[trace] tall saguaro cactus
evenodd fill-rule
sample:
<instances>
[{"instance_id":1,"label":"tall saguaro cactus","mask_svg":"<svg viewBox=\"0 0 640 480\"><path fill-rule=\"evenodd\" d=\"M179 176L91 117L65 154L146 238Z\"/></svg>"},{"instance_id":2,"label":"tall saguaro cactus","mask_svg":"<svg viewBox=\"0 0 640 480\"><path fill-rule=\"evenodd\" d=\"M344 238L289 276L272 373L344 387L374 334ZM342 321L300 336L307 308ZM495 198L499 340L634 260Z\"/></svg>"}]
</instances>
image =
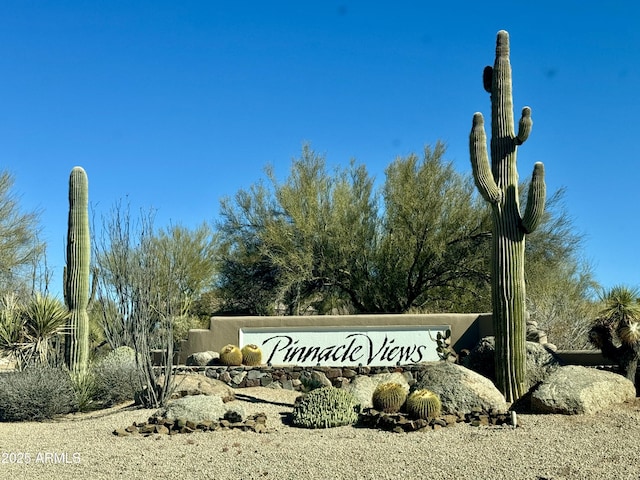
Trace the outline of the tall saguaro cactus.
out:
<instances>
[{"instance_id":1,"label":"tall saguaro cactus","mask_svg":"<svg viewBox=\"0 0 640 480\"><path fill-rule=\"evenodd\" d=\"M71 371L80 373L85 371L88 363L89 347L89 325L87 309L89 300L90 252L90 238L88 212L88 181L86 173L82 167L75 167L71 170L69 185L69 209L66 258L67 264L64 277L64 295L69 310L68 337L65 349L65 359Z\"/></svg>"},{"instance_id":2,"label":"tall saguaro cactus","mask_svg":"<svg viewBox=\"0 0 640 480\"><path fill-rule=\"evenodd\" d=\"M526 341L524 256L525 248L525 235L534 231L543 217L546 191L544 180L544 168L542 163L535 163L524 214L520 212L516 158L517 147L526 141L532 128L531 109L524 106L519 122L517 135L514 128L511 67L509 57L509 35L505 30L497 33L495 64L484 69L484 87L491 95L491 165L488 158L484 119L481 113L474 114L470 139L470 152L473 175L477 188L483 197L492 207L493 227L492 234L492 261L491 274L496 373L498 387L504 394L507 401L513 402L526 393L528 386L525 381Z\"/></svg>"}]
</instances>

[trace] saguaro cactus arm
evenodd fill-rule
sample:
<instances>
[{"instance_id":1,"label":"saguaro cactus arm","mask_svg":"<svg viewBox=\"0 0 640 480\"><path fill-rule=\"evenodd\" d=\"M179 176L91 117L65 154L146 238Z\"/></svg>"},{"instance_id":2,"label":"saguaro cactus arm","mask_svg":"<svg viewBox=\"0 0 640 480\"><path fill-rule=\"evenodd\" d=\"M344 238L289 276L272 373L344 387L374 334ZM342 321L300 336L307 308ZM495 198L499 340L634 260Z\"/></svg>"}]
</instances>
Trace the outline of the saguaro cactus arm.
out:
<instances>
[{"instance_id":1,"label":"saguaro cactus arm","mask_svg":"<svg viewBox=\"0 0 640 480\"><path fill-rule=\"evenodd\" d=\"M538 226L543 218L545 205L546 193L546 187L544 179L544 165L540 162L535 163L531 181L529 187L527 202L524 215L522 220L521 227L525 233L532 233Z\"/></svg>"},{"instance_id":2,"label":"saguaro cactus arm","mask_svg":"<svg viewBox=\"0 0 640 480\"><path fill-rule=\"evenodd\" d=\"M524 107L522 111L521 118L519 124L518 133L515 140L516 145L520 145L524 143L527 139L531 131L533 123L531 116L531 111L530 107Z\"/></svg>"},{"instance_id":3,"label":"saguaro cactus arm","mask_svg":"<svg viewBox=\"0 0 640 480\"><path fill-rule=\"evenodd\" d=\"M473 119L472 129L470 137L470 146L472 170L475 183L479 191L485 200L492 204L496 204L502 202L503 193L496 183L493 176L490 165L487 150L487 141L484 126L484 119L481 113L475 113Z\"/></svg>"}]
</instances>

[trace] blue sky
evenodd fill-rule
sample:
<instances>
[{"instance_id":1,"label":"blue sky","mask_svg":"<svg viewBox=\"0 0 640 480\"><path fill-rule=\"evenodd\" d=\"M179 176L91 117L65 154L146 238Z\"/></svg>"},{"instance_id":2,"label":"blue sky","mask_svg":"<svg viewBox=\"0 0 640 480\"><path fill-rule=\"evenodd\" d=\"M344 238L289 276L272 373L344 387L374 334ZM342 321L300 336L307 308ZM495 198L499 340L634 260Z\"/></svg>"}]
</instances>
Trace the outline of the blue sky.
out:
<instances>
[{"instance_id":1,"label":"blue sky","mask_svg":"<svg viewBox=\"0 0 640 480\"><path fill-rule=\"evenodd\" d=\"M535 2L311 1L229 2L209 1L18 1L0 2L0 167L13 173L23 209L41 209L42 237L48 244L48 260L55 274L52 290L60 289L68 209L68 177L73 166L82 165L88 173L92 208L95 216L105 215L117 200L126 200L136 209L156 209L156 227L180 224L191 227L218 219L219 201L263 177L263 167L270 162L283 177L306 141L332 165L346 165L353 157L381 181L385 167L398 156L416 152L440 139L448 145L447 156L460 172L469 172L468 136L474 111L491 112L488 94L482 89L482 69L493 62L496 32L502 28L510 32L516 118L522 106L532 107L534 126L529 141L518 150L520 178L529 178L534 162L545 162L549 191L566 186L566 205L578 231L586 235L584 256L593 263L597 280L605 287L616 284L639 285L640 258L636 238L640 233L640 149L636 121L640 107L640 10L638 2L607 2L606 6L576 1Z\"/></svg>"}]
</instances>

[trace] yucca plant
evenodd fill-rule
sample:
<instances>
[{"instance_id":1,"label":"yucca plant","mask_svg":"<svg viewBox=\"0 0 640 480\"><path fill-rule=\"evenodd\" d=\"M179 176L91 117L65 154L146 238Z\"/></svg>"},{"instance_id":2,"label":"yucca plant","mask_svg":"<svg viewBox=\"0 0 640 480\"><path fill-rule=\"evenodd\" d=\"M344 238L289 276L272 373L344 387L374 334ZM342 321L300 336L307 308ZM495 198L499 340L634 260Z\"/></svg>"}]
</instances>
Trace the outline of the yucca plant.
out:
<instances>
[{"instance_id":1,"label":"yucca plant","mask_svg":"<svg viewBox=\"0 0 640 480\"><path fill-rule=\"evenodd\" d=\"M49 360L50 345L53 338L64 333L69 314L67 309L61 301L53 297L36 293L26 304L21 312L24 319L24 327L25 339L32 350L35 361L42 364L47 364Z\"/></svg>"},{"instance_id":2,"label":"yucca plant","mask_svg":"<svg viewBox=\"0 0 640 480\"><path fill-rule=\"evenodd\" d=\"M635 383L637 367L640 356L640 289L622 285L618 285L604 291L599 297L603 305L598 318L594 321L589 333L589 339L591 343L602 351L603 356L617 363L626 377Z\"/></svg>"},{"instance_id":3,"label":"yucca plant","mask_svg":"<svg viewBox=\"0 0 640 480\"><path fill-rule=\"evenodd\" d=\"M29 348L24 339L25 320L21 313L21 307L16 297L13 293L0 298L0 353L12 357L16 362L18 369L22 369L23 365L28 361Z\"/></svg>"}]
</instances>

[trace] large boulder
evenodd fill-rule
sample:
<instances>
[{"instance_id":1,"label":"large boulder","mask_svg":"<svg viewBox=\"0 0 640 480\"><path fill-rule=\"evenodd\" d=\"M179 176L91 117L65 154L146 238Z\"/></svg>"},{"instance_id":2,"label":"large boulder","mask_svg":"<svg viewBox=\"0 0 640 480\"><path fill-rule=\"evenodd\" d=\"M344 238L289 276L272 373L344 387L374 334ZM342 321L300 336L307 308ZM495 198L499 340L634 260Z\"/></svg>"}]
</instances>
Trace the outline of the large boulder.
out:
<instances>
[{"instance_id":1,"label":"large boulder","mask_svg":"<svg viewBox=\"0 0 640 480\"><path fill-rule=\"evenodd\" d=\"M356 377L347 385L344 388L355 396L362 408L368 408L372 407L372 395L377 386L383 383L395 383L400 384L409 393L410 386L406 377L402 374L398 372L386 373L369 376L360 376Z\"/></svg>"},{"instance_id":2,"label":"large boulder","mask_svg":"<svg viewBox=\"0 0 640 480\"><path fill-rule=\"evenodd\" d=\"M412 386L412 390L423 389L428 389L439 395L442 405L442 413L451 414L461 416L479 409L485 411L507 412L508 406L503 394L495 386L491 380L463 366L448 362L441 361L425 363L418 376L416 384Z\"/></svg>"},{"instance_id":3,"label":"large boulder","mask_svg":"<svg viewBox=\"0 0 640 480\"><path fill-rule=\"evenodd\" d=\"M157 411L153 416L171 420L182 419L196 423L202 422L207 420L212 421L217 421L223 418L228 410L220 397L204 395L198 395L194 396L188 396L178 399L169 402L167 406Z\"/></svg>"},{"instance_id":4,"label":"large boulder","mask_svg":"<svg viewBox=\"0 0 640 480\"><path fill-rule=\"evenodd\" d=\"M235 400L235 393L233 389L225 383L219 380L209 378L203 375L195 374L176 374L174 377L174 383L175 387L171 398L180 398L188 396L200 395L217 396L221 398L224 403ZM160 377L160 382L163 380Z\"/></svg>"},{"instance_id":5,"label":"large boulder","mask_svg":"<svg viewBox=\"0 0 640 480\"><path fill-rule=\"evenodd\" d=\"M192 354L188 356L185 362L186 366L205 366L214 364L219 358L219 353L212 351L205 351L203 352L197 352Z\"/></svg>"},{"instance_id":6,"label":"large boulder","mask_svg":"<svg viewBox=\"0 0 640 480\"><path fill-rule=\"evenodd\" d=\"M549 374L557 369L562 364L555 354L543 345L536 342L526 341L526 380L528 389L533 387L545 379ZM480 341L462 361L463 365L468 368L495 382L496 378L495 373L495 338L491 336L481 339Z\"/></svg>"},{"instance_id":7,"label":"large boulder","mask_svg":"<svg viewBox=\"0 0 640 480\"><path fill-rule=\"evenodd\" d=\"M634 399L636 395L636 390L633 382L618 374L586 367L573 365L558 368L545 379L533 392L531 396L531 410L538 413L575 414L592 414L604 410L610 406Z\"/></svg>"}]
</instances>

